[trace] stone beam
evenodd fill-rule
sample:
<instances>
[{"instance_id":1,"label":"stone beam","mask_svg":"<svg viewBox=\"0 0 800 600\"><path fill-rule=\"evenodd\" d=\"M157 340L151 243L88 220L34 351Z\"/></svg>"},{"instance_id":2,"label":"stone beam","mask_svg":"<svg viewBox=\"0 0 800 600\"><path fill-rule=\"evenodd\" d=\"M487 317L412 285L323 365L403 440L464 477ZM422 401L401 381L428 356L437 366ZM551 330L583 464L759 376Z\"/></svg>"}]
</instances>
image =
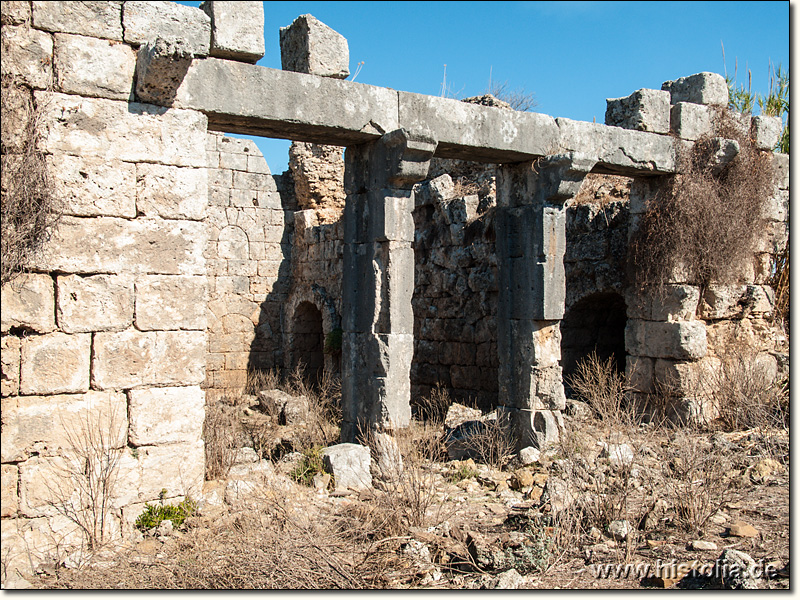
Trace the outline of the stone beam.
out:
<instances>
[{"instance_id":1,"label":"stone beam","mask_svg":"<svg viewBox=\"0 0 800 600\"><path fill-rule=\"evenodd\" d=\"M574 153L546 157L537 161L503 166L498 169L496 218L499 297L497 318L498 334L499 415L511 427L519 449L529 445L544 446L558 439L558 425L566 402L562 382L560 340L560 321L564 315L565 279L563 259L565 251L565 202L576 195L584 178L595 165L595 159Z\"/></svg>"},{"instance_id":2,"label":"stone beam","mask_svg":"<svg viewBox=\"0 0 800 600\"><path fill-rule=\"evenodd\" d=\"M542 156L566 152L579 152L597 159L595 171L633 175L655 175L675 172L674 140L669 136L553 117L536 113L508 111L464 103L456 100L409 93L347 81L267 68L228 60L206 58L194 60L178 91L174 106L201 111L207 115L212 130L346 146L374 141L387 132L401 128L416 136L431 136L439 141L434 154L438 157L500 163L531 161Z\"/></svg>"},{"instance_id":3,"label":"stone beam","mask_svg":"<svg viewBox=\"0 0 800 600\"><path fill-rule=\"evenodd\" d=\"M414 208L413 185L426 177L436 144L431 138L415 136L398 129L374 142L348 147L345 154L345 186L347 197L344 218L344 235L342 325L342 394L343 416L341 438L342 442L354 442L361 431L388 431L408 426L410 419L410 370L413 354L413 314L411 302L414 284L414 227L412 212Z\"/></svg>"}]
</instances>

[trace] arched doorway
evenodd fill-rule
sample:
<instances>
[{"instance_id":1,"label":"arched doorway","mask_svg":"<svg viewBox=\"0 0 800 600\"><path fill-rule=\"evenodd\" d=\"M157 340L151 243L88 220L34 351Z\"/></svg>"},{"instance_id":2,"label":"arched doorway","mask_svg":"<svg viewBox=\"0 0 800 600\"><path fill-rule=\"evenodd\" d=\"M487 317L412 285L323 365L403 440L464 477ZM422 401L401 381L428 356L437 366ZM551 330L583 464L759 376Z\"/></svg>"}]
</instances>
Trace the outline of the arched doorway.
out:
<instances>
[{"instance_id":1,"label":"arched doorway","mask_svg":"<svg viewBox=\"0 0 800 600\"><path fill-rule=\"evenodd\" d=\"M324 367L324 339L322 314L312 302L304 301L297 306L293 316L292 365L292 369L302 365L308 377L313 381L320 375Z\"/></svg>"},{"instance_id":2,"label":"arched doorway","mask_svg":"<svg viewBox=\"0 0 800 600\"><path fill-rule=\"evenodd\" d=\"M618 293L606 292L592 294L575 303L565 314L561 324L562 343L561 341L562 367L566 394L570 395L569 377L574 374L578 362L593 352L603 361L613 356L617 372L624 372L626 361L625 345L626 305L623 298Z\"/></svg>"}]
</instances>

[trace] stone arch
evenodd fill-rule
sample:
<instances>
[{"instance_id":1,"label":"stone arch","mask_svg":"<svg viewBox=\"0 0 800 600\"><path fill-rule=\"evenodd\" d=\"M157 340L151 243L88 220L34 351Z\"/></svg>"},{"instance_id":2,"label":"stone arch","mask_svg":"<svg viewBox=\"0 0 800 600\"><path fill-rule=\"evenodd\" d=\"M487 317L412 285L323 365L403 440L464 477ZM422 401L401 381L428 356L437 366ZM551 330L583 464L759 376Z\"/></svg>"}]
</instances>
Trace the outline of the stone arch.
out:
<instances>
[{"instance_id":1,"label":"stone arch","mask_svg":"<svg viewBox=\"0 0 800 600\"><path fill-rule=\"evenodd\" d=\"M310 367L309 371L322 367L326 370L336 372L340 370L339 355L324 354L324 341L330 332L341 327L340 315L324 287L315 284L308 288L304 287L293 291L286 305L284 329L284 366L290 370L296 367L300 361ZM314 350L316 346L313 335L318 335L320 339L318 351ZM313 360L313 366L308 360Z\"/></svg>"},{"instance_id":2,"label":"stone arch","mask_svg":"<svg viewBox=\"0 0 800 600\"><path fill-rule=\"evenodd\" d=\"M625 328L627 321L627 308L623 296L614 292L597 292L584 297L575 303L567 310L561 323L561 361L566 393L570 394L569 377L574 373L578 362L593 351L604 361L613 355L617 371L624 372L626 363L625 340Z\"/></svg>"}]
</instances>

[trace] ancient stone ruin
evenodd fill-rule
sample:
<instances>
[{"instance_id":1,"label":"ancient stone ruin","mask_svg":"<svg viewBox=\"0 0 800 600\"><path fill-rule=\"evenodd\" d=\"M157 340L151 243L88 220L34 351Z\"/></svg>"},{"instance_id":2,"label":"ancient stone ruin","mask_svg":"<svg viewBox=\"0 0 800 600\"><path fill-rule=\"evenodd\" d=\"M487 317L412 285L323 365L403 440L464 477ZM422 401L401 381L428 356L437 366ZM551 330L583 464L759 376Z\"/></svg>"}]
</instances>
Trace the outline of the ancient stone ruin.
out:
<instances>
[{"instance_id":1,"label":"ancient stone ruin","mask_svg":"<svg viewBox=\"0 0 800 600\"><path fill-rule=\"evenodd\" d=\"M183 498L202 489L204 473L203 412L225 389L243 384L248 371L303 365L342 373L342 442L354 442L364 429L388 434L410 422L413 400L440 383L458 399L471 398L510 427L518 448L544 447L558 437L566 402L564 376L589 352L614 357L645 396L660 382L671 381L676 411L701 420L708 407L693 393L696 376L719 363L718 353L730 333L748 338L775 371L788 350L772 322L771 259L788 239L788 155L773 154L776 176L760 244L735 285L699 286L677 271L661 295L634 287L626 274L626 253L639 221L677 164L676 153L712 131L714 112L729 102L725 80L705 72L609 101L604 125L474 103L348 82L347 40L308 14L280 31L283 71L253 65L264 54L263 3L206 1L199 9L166 2L11 2L2 3L3 86L14 84L18 109L4 107L3 122L25 124L32 106L41 114L40 152L44 152L64 217L31 268L2 289L2 547L10 568L25 569L30 557L82 542L81 533L55 506L72 498L58 483L72 468L63 451L74 446L78 425L92 418L123 449L105 530L125 537L147 501ZM225 133L293 139L290 173L273 175L255 144ZM744 117L740 123L761 150L772 150L780 133L780 118ZM3 124L3 166L21 151ZM341 353L325 353L326 337L341 332ZM719 165L736 159L729 151Z\"/></svg>"}]
</instances>

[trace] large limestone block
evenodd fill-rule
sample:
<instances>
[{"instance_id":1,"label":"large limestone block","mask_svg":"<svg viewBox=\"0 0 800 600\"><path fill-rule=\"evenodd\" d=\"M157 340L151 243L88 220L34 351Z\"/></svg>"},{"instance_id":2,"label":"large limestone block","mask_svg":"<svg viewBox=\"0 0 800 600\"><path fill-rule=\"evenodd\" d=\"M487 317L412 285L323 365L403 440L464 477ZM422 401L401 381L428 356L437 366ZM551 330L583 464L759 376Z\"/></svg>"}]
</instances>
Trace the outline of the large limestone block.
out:
<instances>
[{"instance_id":1,"label":"large limestone block","mask_svg":"<svg viewBox=\"0 0 800 600\"><path fill-rule=\"evenodd\" d=\"M205 393L199 386L185 387L157 388L128 391L130 420L129 441L134 446L167 444L181 442L194 443L201 439L204 419Z\"/></svg>"},{"instance_id":2,"label":"large limestone block","mask_svg":"<svg viewBox=\"0 0 800 600\"><path fill-rule=\"evenodd\" d=\"M753 116L751 123L751 137L754 141L757 148L763 150L773 150L777 145L781 137L783 129L783 123L781 118L763 115Z\"/></svg>"},{"instance_id":3,"label":"large limestone block","mask_svg":"<svg viewBox=\"0 0 800 600\"><path fill-rule=\"evenodd\" d=\"M626 365L625 374L628 382L634 392L645 393L649 393L653 391L654 377L654 359L646 357L627 356L626 359Z\"/></svg>"},{"instance_id":4,"label":"large limestone block","mask_svg":"<svg viewBox=\"0 0 800 600\"><path fill-rule=\"evenodd\" d=\"M9 517L16 516L19 506L19 500L17 492L19 476L18 466L10 464L3 464L0 473L0 517Z\"/></svg>"},{"instance_id":5,"label":"large limestone block","mask_svg":"<svg viewBox=\"0 0 800 600\"><path fill-rule=\"evenodd\" d=\"M124 100L131 99L135 65L135 53L130 46L96 38L57 33L55 37L55 64L57 85L61 92L86 96Z\"/></svg>"},{"instance_id":6,"label":"large limestone block","mask_svg":"<svg viewBox=\"0 0 800 600\"><path fill-rule=\"evenodd\" d=\"M682 102L688 102L697 104L727 107L729 93L727 83L724 77L716 73L708 72L702 72L693 75L666 82L662 85L662 90L669 91L672 105Z\"/></svg>"},{"instance_id":7,"label":"large limestone block","mask_svg":"<svg viewBox=\"0 0 800 600\"><path fill-rule=\"evenodd\" d=\"M309 14L298 16L291 25L280 29L281 64L284 70L342 79L349 77L349 50L346 38Z\"/></svg>"},{"instance_id":8,"label":"large limestone block","mask_svg":"<svg viewBox=\"0 0 800 600\"><path fill-rule=\"evenodd\" d=\"M58 276L57 283L58 294L57 315L60 329L68 333L119 330L125 329L132 324L134 302L133 277L121 275L97 275L86 277L76 275Z\"/></svg>"},{"instance_id":9,"label":"large limestone block","mask_svg":"<svg viewBox=\"0 0 800 600\"><path fill-rule=\"evenodd\" d=\"M325 448L322 452L324 468L333 475L337 491L360 490L372 488L372 479L370 467L371 459L369 447L351 443L344 443Z\"/></svg>"},{"instance_id":10,"label":"large limestone block","mask_svg":"<svg viewBox=\"0 0 800 600\"><path fill-rule=\"evenodd\" d=\"M2 397L13 396L17 395L19 391L21 339L14 336L2 336L0 359L0 364L1 368L0 375L1 391Z\"/></svg>"},{"instance_id":11,"label":"large limestone block","mask_svg":"<svg viewBox=\"0 0 800 600\"><path fill-rule=\"evenodd\" d=\"M702 136L710 134L713 128L714 120L714 111L709 107L687 102L680 102L672 106L670 116L670 132L683 139L690 140L696 140Z\"/></svg>"},{"instance_id":12,"label":"large limestone block","mask_svg":"<svg viewBox=\"0 0 800 600\"><path fill-rule=\"evenodd\" d=\"M710 356L706 356L700 361L678 361L667 359L656 359L654 367L654 378L656 382L665 386L673 396L691 396L707 394L713 391L718 379L718 372L721 366L720 359Z\"/></svg>"},{"instance_id":13,"label":"large limestone block","mask_svg":"<svg viewBox=\"0 0 800 600\"><path fill-rule=\"evenodd\" d=\"M16 25L29 22L31 17L31 7L29 1L15 0L7 0L0 3L0 20L3 25Z\"/></svg>"},{"instance_id":14,"label":"large limestone block","mask_svg":"<svg viewBox=\"0 0 800 600\"><path fill-rule=\"evenodd\" d=\"M178 89L192 61L192 53L189 47L181 40L169 41L159 37L153 41L148 42L141 46L137 54L136 69L136 96L141 101L169 107L173 102Z\"/></svg>"},{"instance_id":15,"label":"large limestone block","mask_svg":"<svg viewBox=\"0 0 800 600\"><path fill-rule=\"evenodd\" d=\"M775 179L780 190L789 190L789 154L773 153L772 157L775 171Z\"/></svg>"},{"instance_id":16,"label":"large limestone block","mask_svg":"<svg viewBox=\"0 0 800 600\"><path fill-rule=\"evenodd\" d=\"M211 46L210 55L216 57L255 63L265 55L264 26L264 11L263 2L257 1L226 1L214 0L203 2L200 7L211 17Z\"/></svg>"},{"instance_id":17,"label":"large limestone block","mask_svg":"<svg viewBox=\"0 0 800 600\"><path fill-rule=\"evenodd\" d=\"M0 312L0 320L3 334L16 327L32 330L41 333L46 333L55 330L54 293L53 279L49 275L24 273L2 286L1 295L2 310Z\"/></svg>"},{"instance_id":18,"label":"large limestone block","mask_svg":"<svg viewBox=\"0 0 800 600\"><path fill-rule=\"evenodd\" d=\"M201 275L205 274L205 262L203 254L207 232L203 222L140 219L132 220L104 217L94 219L70 217L63 217L58 228L36 263L40 268L72 273L143 273Z\"/></svg>"},{"instance_id":19,"label":"large limestone block","mask_svg":"<svg viewBox=\"0 0 800 600\"><path fill-rule=\"evenodd\" d=\"M705 325L702 321L674 322L661 322L630 319L626 325L625 334L626 349L629 355L658 358L672 358L680 360L696 360L705 356L707 348L707 341Z\"/></svg>"},{"instance_id":20,"label":"large limestone block","mask_svg":"<svg viewBox=\"0 0 800 600\"><path fill-rule=\"evenodd\" d=\"M207 182L207 171L203 168L184 168L161 165L139 163L136 168L136 202L138 213L147 217L158 216L167 219L177 219L200 220L205 217L208 199Z\"/></svg>"},{"instance_id":21,"label":"large limestone block","mask_svg":"<svg viewBox=\"0 0 800 600\"><path fill-rule=\"evenodd\" d=\"M41 148L50 153L66 153L84 157L91 156L109 160L117 159L132 162L149 162L182 166L206 167L206 155L201 150L205 144L207 118L198 112L97 98L90 98L46 92L36 92L36 102L44 108L43 121L47 125Z\"/></svg>"},{"instance_id":22,"label":"large limestone block","mask_svg":"<svg viewBox=\"0 0 800 600\"><path fill-rule=\"evenodd\" d=\"M741 301L743 300L747 289L745 285L733 285L711 284L705 288L700 308L700 311L704 319L728 319L741 316L744 305Z\"/></svg>"},{"instance_id":23,"label":"large limestone block","mask_svg":"<svg viewBox=\"0 0 800 600\"><path fill-rule=\"evenodd\" d=\"M137 329L144 331L149 330L173 330L177 329L204 330L206 326L207 282L206 278L201 276L170 276L149 275L138 278L136 284L135 322Z\"/></svg>"},{"instance_id":24,"label":"large limestone block","mask_svg":"<svg viewBox=\"0 0 800 600\"><path fill-rule=\"evenodd\" d=\"M84 452L88 448L87 443L93 440L98 444L100 433L107 447L119 448L125 445L128 431L127 406L125 395L121 393L90 391L84 394L45 396L20 396L16 407L4 408L3 417L2 458L4 462L26 460L30 455L51 456L78 451Z\"/></svg>"},{"instance_id":25,"label":"large limestone block","mask_svg":"<svg viewBox=\"0 0 800 600\"><path fill-rule=\"evenodd\" d=\"M652 305L651 316L646 318L656 321L668 321L691 320L695 318L700 297L699 287L687 285L667 285L659 292L654 292L650 298Z\"/></svg>"},{"instance_id":26,"label":"large limestone block","mask_svg":"<svg viewBox=\"0 0 800 600\"><path fill-rule=\"evenodd\" d=\"M96 389L125 389L153 385L199 385L205 379L206 332L196 331L143 332L129 330L124 332L98 333L94 336L92 371L92 386Z\"/></svg>"},{"instance_id":27,"label":"large limestone block","mask_svg":"<svg viewBox=\"0 0 800 600\"><path fill-rule=\"evenodd\" d=\"M560 431L563 427L563 417L560 411L536 410L524 410L502 406L497 408L498 416L498 423L510 433L513 437L517 451L530 446L543 450L559 442Z\"/></svg>"},{"instance_id":28,"label":"large limestone block","mask_svg":"<svg viewBox=\"0 0 800 600\"><path fill-rule=\"evenodd\" d=\"M25 83L36 89L44 89L50 86L52 79L53 47L52 37L44 32L22 26L3 26L0 35L0 46L3 58L0 64L0 72L4 76L17 76Z\"/></svg>"},{"instance_id":29,"label":"large limestone block","mask_svg":"<svg viewBox=\"0 0 800 600\"><path fill-rule=\"evenodd\" d=\"M559 130L561 151L570 152L578 152L598 159L598 165L613 169L618 174L634 174L642 172L659 173L669 173L675 171L675 152L673 140L666 136L641 131L625 130L600 124L584 122L563 118L556 118Z\"/></svg>"},{"instance_id":30,"label":"large limestone block","mask_svg":"<svg viewBox=\"0 0 800 600\"><path fill-rule=\"evenodd\" d=\"M47 157L51 172L55 195L63 204L65 214L79 216L112 216L130 218L136 217L135 177L135 164L116 160L107 160L94 157L82 157L65 154L55 154Z\"/></svg>"},{"instance_id":31,"label":"large limestone block","mask_svg":"<svg viewBox=\"0 0 800 600\"><path fill-rule=\"evenodd\" d=\"M665 91L641 89L634 92L629 96L621 98L607 99L607 107L604 124L623 128L664 134L669 132L670 94Z\"/></svg>"},{"instance_id":32,"label":"large limestone block","mask_svg":"<svg viewBox=\"0 0 800 600\"><path fill-rule=\"evenodd\" d=\"M89 388L89 375L91 334L79 334L71 335L57 332L44 335L24 338L21 345L21 367L20 394L50 394L87 392Z\"/></svg>"},{"instance_id":33,"label":"large limestone block","mask_svg":"<svg viewBox=\"0 0 800 600\"><path fill-rule=\"evenodd\" d=\"M123 16L124 41L138 46L160 37L168 41L180 40L185 43L194 55L199 57L208 56L211 38L211 21L209 16L197 8L164 1L129 1L124 3Z\"/></svg>"},{"instance_id":34,"label":"large limestone block","mask_svg":"<svg viewBox=\"0 0 800 600\"><path fill-rule=\"evenodd\" d=\"M768 201L765 203L763 215L765 219L776 221L788 221L789 214L790 198L789 191L784 189L780 189L775 191Z\"/></svg>"},{"instance_id":35,"label":"large limestone block","mask_svg":"<svg viewBox=\"0 0 800 600\"><path fill-rule=\"evenodd\" d=\"M123 32L121 11L123 2L114 0L102 1L57 2L49 1L32 1L33 17L33 26L49 31L75 34L121 41Z\"/></svg>"},{"instance_id":36,"label":"large limestone block","mask_svg":"<svg viewBox=\"0 0 800 600\"><path fill-rule=\"evenodd\" d=\"M139 495L142 500L154 500L158 498L162 489L167 489L167 497L189 495L193 493L197 495L202 488L205 472L205 458L203 441L198 441L191 443L183 443L164 446L145 446L138 449L140 468L142 475L139 487Z\"/></svg>"}]
</instances>

